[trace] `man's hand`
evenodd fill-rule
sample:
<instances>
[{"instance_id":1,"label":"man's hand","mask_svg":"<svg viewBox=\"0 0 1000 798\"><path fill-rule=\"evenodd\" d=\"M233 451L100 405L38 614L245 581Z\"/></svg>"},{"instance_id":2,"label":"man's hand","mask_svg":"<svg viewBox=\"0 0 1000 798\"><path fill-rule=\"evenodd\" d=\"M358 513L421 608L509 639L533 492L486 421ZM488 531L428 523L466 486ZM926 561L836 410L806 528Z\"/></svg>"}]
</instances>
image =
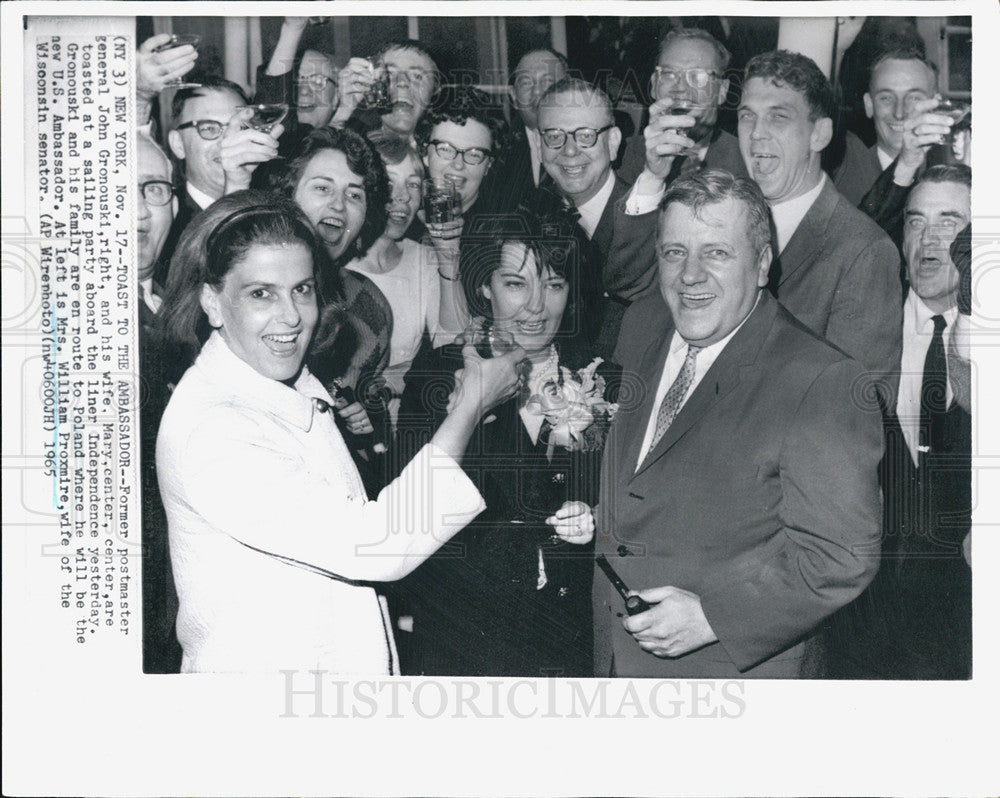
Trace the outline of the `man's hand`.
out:
<instances>
[{"instance_id":1,"label":"man's hand","mask_svg":"<svg viewBox=\"0 0 1000 798\"><path fill-rule=\"evenodd\" d=\"M136 58L137 77L136 84L136 93L139 98L150 100L158 94L170 81L181 78L193 68L198 55L197 49L190 45L184 45L159 52L154 52L155 48L168 43L173 35L167 33L156 35L144 41L137 49Z\"/></svg>"},{"instance_id":2,"label":"man's hand","mask_svg":"<svg viewBox=\"0 0 1000 798\"><path fill-rule=\"evenodd\" d=\"M638 591L638 596L653 606L648 611L626 618L623 623L624 627L635 639L642 649L659 657L678 657L718 640L703 612L700 597L690 591L668 586Z\"/></svg>"},{"instance_id":3,"label":"man's hand","mask_svg":"<svg viewBox=\"0 0 1000 798\"><path fill-rule=\"evenodd\" d=\"M695 119L690 115L675 116L670 114L669 110L674 104L674 100L669 97L655 101L649 108L649 122L644 130L646 153L646 169L662 181L669 173L675 157L686 152L695 146L695 142L684 133L685 129L693 127L696 123Z\"/></svg>"},{"instance_id":4,"label":"man's hand","mask_svg":"<svg viewBox=\"0 0 1000 798\"><path fill-rule=\"evenodd\" d=\"M243 126L253 115L253 108L244 108L237 112L230 121L220 143L221 164L225 174L225 193L229 194L239 190L249 188L252 175L257 166L278 156L278 140L285 128L280 124L273 127L269 133Z\"/></svg>"},{"instance_id":5,"label":"man's hand","mask_svg":"<svg viewBox=\"0 0 1000 798\"><path fill-rule=\"evenodd\" d=\"M338 74L340 103L335 116L336 121L346 121L357 106L366 92L370 90L375 80L374 64L367 59L353 56Z\"/></svg>"},{"instance_id":6,"label":"man's hand","mask_svg":"<svg viewBox=\"0 0 1000 798\"><path fill-rule=\"evenodd\" d=\"M903 141L894 176L894 182L903 186L910 185L915 177L918 170L923 166L930 146L941 143L950 132L953 121L948 115L930 113L940 101L939 97L916 101L910 113L903 122Z\"/></svg>"},{"instance_id":7,"label":"man's hand","mask_svg":"<svg viewBox=\"0 0 1000 798\"><path fill-rule=\"evenodd\" d=\"M558 537L567 542L579 545L587 543L594 538L595 523L591 508L586 503L578 501L566 501L554 515L546 519L545 523L553 527L553 531Z\"/></svg>"}]
</instances>

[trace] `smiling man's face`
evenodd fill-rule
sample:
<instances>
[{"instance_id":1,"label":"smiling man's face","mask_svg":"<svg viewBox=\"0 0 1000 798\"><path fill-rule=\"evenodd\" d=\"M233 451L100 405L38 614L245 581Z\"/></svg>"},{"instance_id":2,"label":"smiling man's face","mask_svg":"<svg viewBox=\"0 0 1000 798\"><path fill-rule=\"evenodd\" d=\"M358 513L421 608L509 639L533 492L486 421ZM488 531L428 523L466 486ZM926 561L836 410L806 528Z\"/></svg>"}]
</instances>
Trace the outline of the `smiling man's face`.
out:
<instances>
[{"instance_id":1,"label":"smiling man's face","mask_svg":"<svg viewBox=\"0 0 1000 798\"><path fill-rule=\"evenodd\" d=\"M430 58L417 50L395 48L387 51L383 57L383 62L390 79L389 93L392 104L392 110L381 118L385 127L406 138L411 137L421 116L430 104L436 87L437 73L436 66Z\"/></svg>"},{"instance_id":2,"label":"smiling man's face","mask_svg":"<svg viewBox=\"0 0 1000 798\"><path fill-rule=\"evenodd\" d=\"M553 128L567 132L566 140L561 148L549 147L542 137L541 158L544 167L562 193L578 207L596 195L606 182L621 142L621 132L614 124L614 119L610 110L596 95L574 90L548 95L538 107L538 126L540 133ZM608 126L598 137L596 143L590 147L583 147L577 144L569 133L584 127L599 130Z\"/></svg>"},{"instance_id":3,"label":"smiling man's face","mask_svg":"<svg viewBox=\"0 0 1000 798\"><path fill-rule=\"evenodd\" d=\"M903 121L911 111L914 103L935 96L935 76L931 69L918 59L887 59L876 66L872 74L868 91L863 97L866 113L873 121L879 146L887 153L896 156L902 147Z\"/></svg>"},{"instance_id":4,"label":"smiling man's face","mask_svg":"<svg viewBox=\"0 0 1000 798\"><path fill-rule=\"evenodd\" d=\"M721 341L740 324L754 306L759 289L766 285L770 261L770 247L757 254L752 244L748 212L741 202L731 197L702 207L696 214L692 208L677 202L670 204L662 214L658 240L658 258L660 289L673 317L677 331L690 344L702 347Z\"/></svg>"}]
</instances>

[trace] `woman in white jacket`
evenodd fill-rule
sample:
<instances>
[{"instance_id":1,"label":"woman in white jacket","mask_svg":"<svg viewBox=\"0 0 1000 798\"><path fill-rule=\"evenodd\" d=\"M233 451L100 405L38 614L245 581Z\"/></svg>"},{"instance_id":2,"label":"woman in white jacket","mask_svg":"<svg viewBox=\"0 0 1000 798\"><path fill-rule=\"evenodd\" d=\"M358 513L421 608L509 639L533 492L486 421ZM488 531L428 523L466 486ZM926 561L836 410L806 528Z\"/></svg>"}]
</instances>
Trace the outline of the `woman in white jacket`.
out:
<instances>
[{"instance_id":1,"label":"woman in white jacket","mask_svg":"<svg viewBox=\"0 0 1000 798\"><path fill-rule=\"evenodd\" d=\"M291 202L271 194L247 191L225 196L192 221L179 244L165 312L166 333L175 341L201 344L196 360L180 380L163 417L157 444L157 467L168 520L172 564L180 603L176 630L184 652L181 671L275 671L279 669L318 669L338 673L387 674L397 672L390 626L373 583L397 579L407 574L485 508L481 497L456 462L481 414L515 392L520 351L482 361L469 345L448 418L431 441L374 502L367 500L358 473L331 415L332 398L302 364L319 314L314 275L325 251L302 212Z\"/></svg>"}]
</instances>

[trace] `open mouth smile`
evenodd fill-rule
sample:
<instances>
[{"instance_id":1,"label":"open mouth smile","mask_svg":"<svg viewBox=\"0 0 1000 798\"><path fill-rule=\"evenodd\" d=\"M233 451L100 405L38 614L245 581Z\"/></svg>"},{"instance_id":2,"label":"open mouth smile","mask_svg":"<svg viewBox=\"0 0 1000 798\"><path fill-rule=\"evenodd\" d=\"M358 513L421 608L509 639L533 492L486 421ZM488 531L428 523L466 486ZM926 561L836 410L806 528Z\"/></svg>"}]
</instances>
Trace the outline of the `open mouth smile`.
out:
<instances>
[{"instance_id":1,"label":"open mouth smile","mask_svg":"<svg viewBox=\"0 0 1000 798\"><path fill-rule=\"evenodd\" d=\"M280 356L288 356L296 353L297 349L297 340L302 331L284 334L266 334L262 336L262 339L269 350L274 354Z\"/></svg>"}]
</instances>

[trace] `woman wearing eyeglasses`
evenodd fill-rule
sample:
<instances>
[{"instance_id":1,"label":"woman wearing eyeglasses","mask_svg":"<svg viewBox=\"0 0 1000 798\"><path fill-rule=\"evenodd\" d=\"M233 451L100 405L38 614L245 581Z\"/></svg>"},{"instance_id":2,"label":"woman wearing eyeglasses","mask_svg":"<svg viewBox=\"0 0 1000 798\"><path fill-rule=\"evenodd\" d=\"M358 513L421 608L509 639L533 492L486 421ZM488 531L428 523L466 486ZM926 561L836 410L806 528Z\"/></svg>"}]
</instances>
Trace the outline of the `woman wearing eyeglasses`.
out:
<instances>
[{"instance_id":1,"label":"woman wearing eyeglasses","mask_svg":"<svg viewBox=\"0 0 1000 798\"><path fill-rule=\"evenodd\" d=\"M468 321L467 303L461 284L460 256L469 234L494 220L485 218L489 213L479 205L484 181L505 142L506 124L499 112L491 108L492 100L483 92L467 86L460 87L441 97L435 107L424 115L417 128L416 135L430 179L444 180L455 185L461 213L449 222L428 221L422 211L419 215L438 256L438 270L441 281L441 326L446 330L462 330Z\"/></svg>"}]
</instances>

